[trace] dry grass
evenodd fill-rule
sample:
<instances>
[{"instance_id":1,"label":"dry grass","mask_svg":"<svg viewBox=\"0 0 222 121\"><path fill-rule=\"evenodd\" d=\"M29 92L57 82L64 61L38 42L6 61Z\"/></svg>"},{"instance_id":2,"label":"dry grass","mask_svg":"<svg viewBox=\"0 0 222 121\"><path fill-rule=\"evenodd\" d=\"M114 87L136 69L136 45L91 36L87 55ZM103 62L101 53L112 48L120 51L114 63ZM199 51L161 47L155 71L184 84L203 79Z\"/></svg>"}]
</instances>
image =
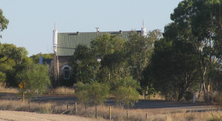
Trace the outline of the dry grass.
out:
<instances>
[{"instance_id":1,"label":"dry grass","mask_svg":"<svg viewBox=\"0 0 222 121\"><path fill-rule=\"evenodd\" d=\"M173 110L165 109L129 109L128 112L128 120L131 121L146 121L144 120L153 121L218 121L222 119L222 111L214 112L191 112L187 113L182 111L181 109L179 113L172 113ZM75 114L74 105L69 105L68 110L66 104L61 104L59 105L55 103L50 102L46 103L34 103L34 102L29 105L29 103L24 103L23 104L21 100L0 100L0 110L6 110L25 111L36 112L40 113L55 114L66 114L73 115ZM115 121L121 121L126 120L127 116L126 109L117 107L112 107L112 119ZM78 103L78 111L77 115L92 118L94 118L95 114L95 107L90 107L84 108L86 107ZM109 119L109 108L108 106L104 106L100 105L102 106L98 106L98 115L100 118ZM148 115L147 120L146 118L146 114ZM219 120L215 119L219 118ZM176 112L175 109L174 112Z\"/></svg>"},{"instance_id":2,"label":"dry grass","mask_svg":"<svg viewBox=\"0 0 222 121\"><path fill-rule=\"evenodd\" d=\"M185 110L164 109L129 109L128 112L129 115L128 118L129 121L147 121L145 120L152 121L218 121L222 120L222 111L214 112L192 112L186 113ZM0 100L0 110L5 110L26 111L53 114L67 114L71 115L75 114L74 105L69 105L69 106L67 110L67 104L58 104L50 102L46 103L36 103L32 102L31 104L27 103L28 102L24 103L23 104L21 100ZM85 108L85 106L80 104L78 104L78 111L77 115L84 116L84 117L95 118L95 107L89 107ZM115 121L119 121L126 120L126 109L117 107L112 107L112 119ZM70 88L62 87L54 89L53 89L47 92L50 94L61 95L74 95L75 93L74 89ZM98 115L100 118L109 119L109 107L107 106L98 106ZM2 86L0 86L0 92L17 93L19 89L13 88L5 88ZM150 99L161 100L165 99L158 94L154 95L156 96L150 96ZM146 115L147 113L148 117L146 119ZM178 112L176 113L171 113L173 112Z\"/></svg>"},{"instance_id":3,"label":"dry grass","mask_svg":"<svg viewBox=\"0 0 222 121\"><path fill-rule=\"evenodd\" d=\"M46 93L48 94L59 95L75 95L75 89L74 88L62 87L57 87L59 88L52 89L48 89Z\"/></svg>"},{"instance_id":4,"label":"dry grass","mask_svg":"<svg viewBox=\"0 0 222 121\"><path fill-rule=\"evenodd\" d=\"M18 93L18 88L5 88L5 86L4 85L0 83L0 92L9 93Z\"/></svg>"},{"instance_id":5,"label":"dry grass","mask_svg":"<svg viewBox=\"0 0 222 121\"><path fill-rule=\"evenodd\" d=\"M75 89L74 88L62 87L57 87L59 88L52 89L48 89L46 92L46 94L59 95L75 95ZM7 93L18 93L18 90L20 89L16 88L5 88L5 85L1 83L0 84L0 92Z\"/></svg>"}]
</instances>

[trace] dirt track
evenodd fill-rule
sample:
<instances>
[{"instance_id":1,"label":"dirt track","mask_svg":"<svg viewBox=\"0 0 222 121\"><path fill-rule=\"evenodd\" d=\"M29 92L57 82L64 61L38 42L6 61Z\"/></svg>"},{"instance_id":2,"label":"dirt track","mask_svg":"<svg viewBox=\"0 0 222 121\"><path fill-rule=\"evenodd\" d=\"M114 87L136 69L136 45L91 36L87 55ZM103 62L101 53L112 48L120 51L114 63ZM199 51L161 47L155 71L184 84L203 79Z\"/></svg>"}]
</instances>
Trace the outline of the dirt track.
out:
<instances>
[{"instance_id":1,"label":"dirt track","mask_svg":"<svg viewBox=\"0 0 222 121\"><path fill-rule=\"evenodd\" d=\"M41 114L28 112L14 111L6 111L0 110L0 121L96 121L96 119L92 119L78 116L62 115L52 114ZM102 121L101 119L100 121Z\"/></svg>"}]
</instances>

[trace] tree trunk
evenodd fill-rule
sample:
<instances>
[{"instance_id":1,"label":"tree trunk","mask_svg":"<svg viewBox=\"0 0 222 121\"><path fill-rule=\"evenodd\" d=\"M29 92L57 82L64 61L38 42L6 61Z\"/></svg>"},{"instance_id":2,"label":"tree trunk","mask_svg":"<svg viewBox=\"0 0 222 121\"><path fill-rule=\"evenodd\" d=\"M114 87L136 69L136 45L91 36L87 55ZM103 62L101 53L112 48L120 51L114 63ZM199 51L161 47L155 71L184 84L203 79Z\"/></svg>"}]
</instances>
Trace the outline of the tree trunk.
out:
<instances>
[{"instance_id":1,"label":"tree trunk","mask_svg":"<svg viewBox=\"0 0 222 121\"><path fill-rule=\"evenodd\" d=\"M202 80L200 87L198 98L200 99L201 94L204 93L205 93L206 90L205 85L205 77L204 79L206 72L206 67L203 67L203 62L200 62L200 68L202 72L201 78ZM203 59L203 61L204 61L204 60Z\"/></svg>"}]
</instances>

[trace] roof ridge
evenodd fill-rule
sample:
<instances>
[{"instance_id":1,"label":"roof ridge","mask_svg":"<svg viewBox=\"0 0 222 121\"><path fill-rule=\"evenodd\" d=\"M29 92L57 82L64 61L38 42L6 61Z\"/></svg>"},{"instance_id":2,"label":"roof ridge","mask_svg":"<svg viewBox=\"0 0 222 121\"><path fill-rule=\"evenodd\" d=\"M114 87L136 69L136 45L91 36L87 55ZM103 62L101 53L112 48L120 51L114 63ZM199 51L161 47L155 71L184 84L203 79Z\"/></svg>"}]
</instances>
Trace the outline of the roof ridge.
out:
<instances>
[{"instance_id":1,"label":"roof ridge","mask_svg":"<svg viewBox=\"0 0 222 121\"><path fill-rule=\"evenodd\" d=\"M108 32L106 33L117 32L121 32L119 31L123 32L127 32L136 31L140 31L142 30L138 30L124 31L121 30L117 31L99 31L100 33L104 33ZM98 33L96 31L94 32L83 32L78 31L74 32L57 32L60 33L78 33L76 32L83 33Z\"/></svg>"}]
</instances>

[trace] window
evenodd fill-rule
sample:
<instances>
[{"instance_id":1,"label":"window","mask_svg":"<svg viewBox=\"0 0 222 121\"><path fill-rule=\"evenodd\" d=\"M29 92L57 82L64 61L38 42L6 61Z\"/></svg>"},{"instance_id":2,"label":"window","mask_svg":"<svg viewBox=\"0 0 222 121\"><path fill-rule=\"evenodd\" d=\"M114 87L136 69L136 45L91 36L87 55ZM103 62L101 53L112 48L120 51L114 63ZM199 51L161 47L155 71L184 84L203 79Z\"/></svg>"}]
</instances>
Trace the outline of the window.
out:
<instances>
[{"instance_id":1,"label":"window","mask_svg":"<svg viewBox=\"0 0 222 121\"><path fill-rule=\"evenodd\" d=\"M70 79L71 72L71 68L67 65L66 65L62 67L63 73L63 78L66 79Z\"/></svg>"}]
</instances>

